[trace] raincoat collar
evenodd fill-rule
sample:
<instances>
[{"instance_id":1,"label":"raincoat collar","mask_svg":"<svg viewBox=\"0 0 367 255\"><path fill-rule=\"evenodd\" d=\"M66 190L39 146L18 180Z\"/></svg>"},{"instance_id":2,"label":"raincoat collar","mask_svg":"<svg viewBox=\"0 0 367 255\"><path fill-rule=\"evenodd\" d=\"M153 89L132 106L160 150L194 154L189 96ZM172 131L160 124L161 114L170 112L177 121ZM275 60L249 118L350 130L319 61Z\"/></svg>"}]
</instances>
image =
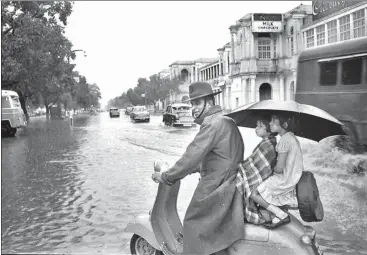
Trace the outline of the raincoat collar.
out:
<instances>
[{"instance_id":1,"label":"raincoat collar","mask_svg":"<svg viewBox=\"0 0 367 255\"><path fill-rule=\"evenodd\" d=\"M205 117L215 114L219 112L222 112L222 110L221 106L216 105L212 107L204 114L203 114L198 118L193 121L197 124L200 125L204 122Z\"/></svg>"}]
</instances>

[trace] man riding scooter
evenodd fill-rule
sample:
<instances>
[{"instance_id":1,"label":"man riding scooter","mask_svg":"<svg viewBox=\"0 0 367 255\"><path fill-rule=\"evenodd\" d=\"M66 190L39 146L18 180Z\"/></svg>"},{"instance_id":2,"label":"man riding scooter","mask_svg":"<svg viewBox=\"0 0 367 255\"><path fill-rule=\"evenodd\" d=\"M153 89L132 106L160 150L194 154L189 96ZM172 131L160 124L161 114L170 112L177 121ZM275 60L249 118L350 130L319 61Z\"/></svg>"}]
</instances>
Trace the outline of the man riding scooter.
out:
<instances>
[{"instance_id":1,"label":"man riding scooter","mask_svg":"<svg viewBox=\"0 0 367 255\"><path fill-rule=\"evenodd\" d=\"M244 227L243 200L235 185L238 164L243 160L244 148L242 137L238 128L232 119L223 115L221 107L215 105L214 96L221 92L213 92L210 83L197 82L189 85L189 100L192 105L192 112L196 123L200 125L200 130L179 160L168 170L164 172L157 172L152 175L152 179L157 182L171 185L188 175L199 171L201 177L185 215L183 222L183 254L206 254L221 253L232 244L244 236Z\"/></svg>"}]
</instances>

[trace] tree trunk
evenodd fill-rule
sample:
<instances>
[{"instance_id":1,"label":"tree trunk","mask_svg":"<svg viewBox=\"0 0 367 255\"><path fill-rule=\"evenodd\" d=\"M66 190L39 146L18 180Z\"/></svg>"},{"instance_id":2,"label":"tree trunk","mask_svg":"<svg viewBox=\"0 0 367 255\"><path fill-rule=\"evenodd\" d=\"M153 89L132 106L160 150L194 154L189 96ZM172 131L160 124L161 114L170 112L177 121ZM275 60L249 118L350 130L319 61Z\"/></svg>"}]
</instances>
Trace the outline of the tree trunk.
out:
<instances>
[{"instance_id":1,"label":"tree trunk","mask_svg":"<svg viewBox=\"0 0 367 255\"><path fill-rule=\"evenodd\" d=\"M18 95L19 95L19 99L21 106L22 109L25 115L26 120L28 123L29 119L29 113L27 111L26 103L26 99L20 91L17 91Z\"/></svg>"},{"instance_id":2,"label":"tree trunk","mask_svg":"<svg viewBox=\"0 0 367 255\"><path fill-rule=\"evenodd\" d=\"M46 119L50 119L50 109L47 101L45 101L46 115Z\"/></svg>"}]
</instances>

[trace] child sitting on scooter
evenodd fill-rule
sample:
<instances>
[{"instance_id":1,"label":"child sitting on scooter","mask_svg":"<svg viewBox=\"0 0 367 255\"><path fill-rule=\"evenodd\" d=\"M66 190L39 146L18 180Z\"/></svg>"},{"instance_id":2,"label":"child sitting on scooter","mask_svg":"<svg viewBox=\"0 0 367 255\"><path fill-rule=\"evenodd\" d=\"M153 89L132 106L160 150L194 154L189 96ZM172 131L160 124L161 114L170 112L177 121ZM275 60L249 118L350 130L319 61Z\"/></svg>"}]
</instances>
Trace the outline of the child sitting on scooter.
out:
<instances>
[{"instance_id":1,"label":"child sitting on scooter","mask_svg":"<svg viewBox=\"0 0 367 255\"><path fill-rule=\"evenodd\" d=\"M296 185L300 179L303 171L303 159L300 144L293 132L294 124L293 118L289 114L283 113L277 113L272 115L270 126L271 132L277 132L281 137L276 147L276 150L278 154L277 162L274 168L274 174L267 179L257 187L251 195L251 199L264 208L273 213L277 217L274 217L271 223L263 224L268 228L273 228L290 222L290 218L288 214L277 206L293 205L296 200L295 191Z\"/></svg>"},{"instance_id":2,"label":"child sitting on scooter","mask_svg":"<svg viewBox=\"0 0 367 255\"><path fill-rule=\"evenodd\" d=\"M244 199L244 215L247 222L255 224L263 224L267 220L259 212L254 202L250 197L250 196L254 189L272 174L276 161L276 152L275 148L277 143L276 138L277 133L273 133L270 129L270 117L266 118L265 117L257 120L257 126L255 130L256 135L262 139L260 143L255 148L249 157L239 164L239 171L237 175L236 184L237 189L239 190Z\"/></svg>"}]
</instances>

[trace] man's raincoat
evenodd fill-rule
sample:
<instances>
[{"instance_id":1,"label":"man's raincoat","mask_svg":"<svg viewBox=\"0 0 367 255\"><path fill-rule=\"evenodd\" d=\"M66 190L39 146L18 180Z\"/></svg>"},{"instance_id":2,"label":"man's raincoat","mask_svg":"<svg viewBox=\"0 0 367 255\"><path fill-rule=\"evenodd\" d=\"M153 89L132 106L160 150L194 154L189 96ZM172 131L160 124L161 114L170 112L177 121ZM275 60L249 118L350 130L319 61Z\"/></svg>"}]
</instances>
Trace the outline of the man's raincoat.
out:
<instances>
[{"instance_id":1,"label":"man's raincoat","mask_svg":"<svg viewBox=\"0 0 367 255\"><path fill-rule=\"evenodd\" d=\"M213 106L203 118L200 130L183 155L170 170L162 174L163 181L167 184L171 184L183 178L194 171L201 164L200 174L201 178L195 191L192 199L188 207L183 223L183 254L212 254L228 247L244 235L244 223L243 200L241 195L236 187L236 175L238 171L238 164L243 160L244 148L242 137L238 128L232 119L223 115L220 106Z\"/></svg>"}]
</instances>

